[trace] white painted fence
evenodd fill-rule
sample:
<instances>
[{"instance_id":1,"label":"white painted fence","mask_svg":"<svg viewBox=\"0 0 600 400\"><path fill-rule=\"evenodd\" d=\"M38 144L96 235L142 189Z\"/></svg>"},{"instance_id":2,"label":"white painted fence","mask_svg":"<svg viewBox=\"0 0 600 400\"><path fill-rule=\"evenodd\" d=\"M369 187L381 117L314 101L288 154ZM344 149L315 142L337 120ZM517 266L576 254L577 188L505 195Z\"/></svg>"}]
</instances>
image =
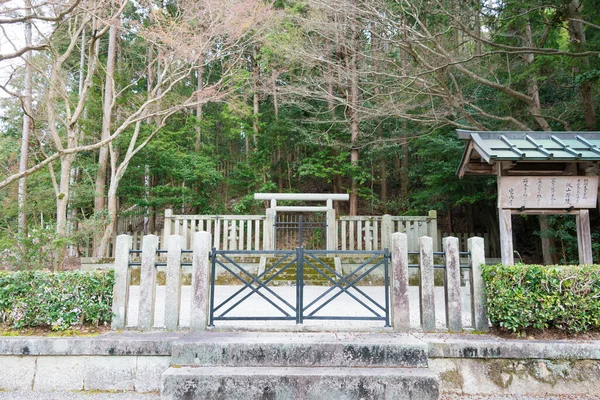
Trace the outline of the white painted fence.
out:
<instances>
[{"instance_id":1,"label":"white painted fence","mask_svg":"<svg viewBox=\"0 0 600 400\"><path fill-rule=\"evenodd\" d=\"M337 220L339 236L338 245L338 250L378 250L390 247L391 232L399 232L407 234L408 242L408 251L418 251L418 238L422 236L430 236L434 238L434 248L436 251L440 250L437 231L437 213L434 211L430 211L428 216L393 216L389 215L377 216L358 216L352 217L346 216L342 216Z\"/></svg>"},{"instance_id":2,"label":"white painted fence","mask_svg":"<svg viewBox=\"0 0 600 400\"><path fill-rule=\"evenodd\" d=\"M274 249L274 214L273 209L268 209L265 215L176 215L168 208L165 212L165 219L162 237L162 243L166 243L166 238L171 234L182 235L184 242L184 247L189 246L193 232L200 231L205 231L211 234L214 240L213 246L219 250L269 250ZM348 217L342 216L337 219L328 218L328 249L351 250L376 250L390 247L391 232L402 232L408 235L409 251L418 251L418 236L430 236L434 238L434 249L440 250L437 231L437 215L436 211L430 211L428 216L366 216Z\"/></svg>"},{"instance_id":3,"label":"white painted fence","mask_svg":"<svg viewBox=\"0 0 600 400\"><path fill-rule=\"evenodd\" d=\"M166 209L165 214L164 225L162 237L162 243L167 243L167 238L171 235L181 235L183 239L183 244L184 248L191 248L191 241L194 232L203 231L208 232L213 238L213 246L219 250L261 250L265 249L264 242L265 222L267 217L264 215L174 215L170 209Z\"/></svg>"}]
</instances>

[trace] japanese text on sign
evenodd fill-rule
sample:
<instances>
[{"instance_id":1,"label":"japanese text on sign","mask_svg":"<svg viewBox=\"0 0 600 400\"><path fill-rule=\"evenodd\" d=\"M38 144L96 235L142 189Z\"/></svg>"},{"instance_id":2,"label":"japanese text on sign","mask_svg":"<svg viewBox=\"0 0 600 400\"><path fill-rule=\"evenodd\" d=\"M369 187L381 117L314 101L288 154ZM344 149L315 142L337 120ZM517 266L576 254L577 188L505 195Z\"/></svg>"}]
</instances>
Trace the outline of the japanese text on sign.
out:
<instances>
[{"instance_id":1,"label":"japanese text on sign","mask_svg":"<svg viewBox=\"0 0 600 400\"><path fill-rule=\"evenodd\" d=\"M566 177L562 176L548 177L528 177L500 177L499 192L499 208L549 209L555 208L560 209L587 209L596 207L598 187L598 177L590 176L582 176Z\"/></svg>"}]
</instances>

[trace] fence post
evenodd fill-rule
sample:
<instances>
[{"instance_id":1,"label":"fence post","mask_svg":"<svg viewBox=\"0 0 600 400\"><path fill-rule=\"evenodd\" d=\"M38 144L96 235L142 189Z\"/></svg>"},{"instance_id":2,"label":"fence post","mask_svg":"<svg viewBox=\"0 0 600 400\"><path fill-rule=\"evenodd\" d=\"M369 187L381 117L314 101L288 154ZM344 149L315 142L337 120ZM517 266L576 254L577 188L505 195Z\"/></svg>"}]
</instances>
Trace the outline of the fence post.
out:
<instances>
[{"instance_id":1,"label":"fence post","mask_svg":"<svg viewBox=\"0 0 600 400\"><path fill-rule=\"evenodd\" d=\"M158 237L154 235L144 235L142 242L142 255L140 281L139 314L138 315L138 328L143 331L152 329L154 320L155 301L156 281L156 254L158 247Z\"/></svg>"},{"instance_id":2,"label":"fence post","mask_svg":"<svg viewBox=\"0 0 600 400\"><path fill-rule=\"evenodd\" d=\"M115 275L115 283L113 289L113 299L112 310L113 316L111 326L113 330L121 329L125 328L129 295L129 274L128 272L130 256L130 251L132 247L132 238L128 235L118 235L116 242L114 271Z\"/></svg>"},{"instance_id":3,"label":"fence post","mask_svg":"<svg viewBox=\"0 0 600 400\"><path fill-rule=\"evenodd\" d=\"M382 226L381 230L382 246L383 249L387 249L391 248L391 238L393 229L393 225L391 215L385 213L382 217Z\"/></svg>"},{"instance_id":4,"label":"fence post","mask_svg":"<svg viewBox=\"0 0 600 400\"><path fill-rule=\"evenodd\" d=\"M275 231L274 233L275 225L274 227L275 219L275 208L267 208L266 211L266 218L264 228L264 235L263 233L264 241L264 250L275 250Z\"/></svg>"},{"instance_id":5,"label":"fence post","mask_svg":"<svg viewBox=\"0 0 600 400\"><path fill-rule=\"evenodd\" d=\"M460 268L459 245L458 238L454 237L447 237L443 239L443 246L445 254L445 287L446 325L449 332L458 332L462 331L462 308L461 304L460 275Z\"/></svg>"},{"instance_id":6,"label":"fence post","mask_svg":"<svg viewBox=\"0 0 600 400\"><path fill-rule=\"evenodd\" d=\"M408 332L410 328L410 318L408 288L408 243L406 234L397 232L391 235L392 278L392 326L394 331L401 332Z\"/></svg>"},{"instance_id":7,"label":"fence post","mask_svg":"<svg viewBox=\"0 0 600 400\"><path fill-rule=\"evenodd\" d=\"M165 296L165 308L164 321L166 330L177 330L179 323L181 292L181 254L183 239L181 235L171 235L168 240L167 269Z\"/></svg>"},{"instance_id":8,"label":"fence post","mask_svg":"<svg viewBox=\"0 0 600 400\"><path fill-rule=\"evenodd\" d=\"M171 209L165 209L164 216L163 238L162 239L163 246L163 250L168 250L168 240L172 233L172 222L173 210Z\"/></svg>"},{"instance_id":9,"label":"fence post","mask_svg":"<svg viewBox=\"0 0 600 400\"><path fill-rule=\"evenodd\" d=\"M337 238L337 234L336 217L335 210L333 207L333 200L327 200L327 206L328 208L326 213L327 233L327 250L338 250Z\"/></svg>"},{"instance_id":10,"label":"fence post","mask_svg":"<svg viewBox=\"0 0 600 400\"><path fill-rule=\"evenodd\" d=\"M438 234L437 221L437 211L433 210L430 210L428 216L429 218L427 226L428 228L428 236L432 238L433 238L433 251L437 251L438 248L439 250Z\"/></svg>"},{"instance_id":11,"label":"fence post","mask_svg":"<svg viewBox=\"0 0 600 400\"><path fill-rule=\"evenodd\" d=\"M489 323L486 312L486 299L484 289L484 284L482 276L482 270L481 265L485 264L484 239L480 237L473 237L468 240L468 249L470 253L471 279L471 303L472 323L475 330L484 332L489 330Z\"/></svg>"},{"instance_id":12,"label":"fence post","mask_svg":"<svg viewBox=\"0 0 600 400\"><path fill-rule=\"evenodd\" d=\"M434 270L433 247L433 238L424 236L418 239L419 248L420 278L420 284L419 288L420 298L420 318L423 331L430 332L435 330L435 312L434 289Z\"/></svg>"},{"instance_id":13,"label":"fence post","mask_svg":"<svg viewBox=\"0 0 600 400\"><path fill-rule=\"evenodd\" d=\"M192 283L191 315L190 320L190 329L193 331L199 331L206 330L208 319L209 276L209 258L211 243L211 235L207 232L195 232L193 235Z\"/></svg>"}]
</instances>

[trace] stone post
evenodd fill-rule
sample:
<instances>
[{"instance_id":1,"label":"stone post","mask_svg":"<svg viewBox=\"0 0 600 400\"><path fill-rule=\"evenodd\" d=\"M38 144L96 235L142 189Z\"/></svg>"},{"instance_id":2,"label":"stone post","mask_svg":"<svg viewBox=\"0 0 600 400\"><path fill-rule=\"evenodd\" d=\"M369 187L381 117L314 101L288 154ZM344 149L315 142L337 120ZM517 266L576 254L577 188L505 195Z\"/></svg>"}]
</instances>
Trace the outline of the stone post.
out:
<instances>
[{"instance_id":1,"label":"stone post","mask_svg":"<svg viewBox=\"0 0 600 400\"><path fill-rule=\"evenodd\" d=\"M169 238L173 232L171 231L172 229L172 222L173 210L171 209L165 209L164 216L164 223L162 241L163 246L163 250L168 250L168 242Z\"/></svg>"},{"instance_id":2,"label":"stone post","mask_svg":"<svg viewBox=\"0 0 600 400\"><path fill-rule=\"evenodd\" d=\"M437 216L437 211L433 210L430 210L428 216L429 216L428 225L428 236L432 238L433 242L432 244L433 248L433 251L438 251L439 247L438 239Z\"/></svg>"},{"instance_id":3,"label":"stone post","mask_svg":"<svg viewBox=\"0 0 600 400\"><path fill-rule=\"evenodd\" d=\"M419 238L418 237L419 251L420 277L420 284L419 288L420 298L420 318L423 331L428 332L435 331L435 323L434 278L433 240L431 237L424 236Z\"/></svg>"},{"instance_id":4,"label":"stone post","mask_svg":"<svg viewBox=\"0 0 600 400\"><path fill-rule=\"evenodd\" d=\"M332 200L327 200L327 206L328 208L326 213L327 229L327 250L338 250L337 237L337 233L338 229L337 229L335 209L333 208L333 204Z\"/></svg>"},{"instance_id":5,"label":"stone post","mask_svg":"<svg viewBox=\"0 0 600 400\"><path fill-rule=\"evenodd\" d=\"M154 235L144 235L142 243L142 255L140 281L140 292L138 318L138 329L145 331L152 329L154 319L156 282L156 255L158 247L158 237Z\"/></svg>"},{"instance_id":6,"label":"stone post","mask_svg":"<svg viewBox=\"0 0 600 400\"><path fill-rule=\"evenodd\" d=\"M264 250L275 250L275 208L267 208L266 211L266 218L264 228L264 234L263 238L264 242Z\"/></svg>"},{"instance_id":7,"label":"stone post","mask_svg":"<svg viewBox=\"0 0 600 400\"><path fill-rule=\"evenodd\" d=\"M489 324L486 307L486 299L484 289L484 282L482 276L482 270L481 266L485 264L484 239L480 237L473 237L468 239L468 251L470 252L471 274L471 311L473 328L477 331L484 332L489 330Z\"/></svg>"},{"instance_id":8,"label":"stone post","mask_svg":"<svg viewBox=\"0 0 600 400\"><path fill-rule=\"evenodd\" d=\"M381 227L382 231L381 233L383 249L391 249L391 239L393 228L393 222L390 214L385 214L382 218L382 223Z\"/></svg>"},{"instance_id":9,"label":"stone post","mask_svg":"<svg viewBox=\"0 0 600 400\"><path fill-rule=\"evenodd\" d=\"M199 331L206 330L208 320L209 277L209 258L211 243L211 237L209 233L203 231L194 233L193 238L192 281L191 315L190 320L190 331Z\"/></svg>"},{"instance_id":10,"label":"stone post","mask_svg":"<svg viewBox=\"0 0 600 400\"><path fill-rule=\"evenodd\" d=\"M181 266L181 254L183 239L180 235L171 235L168 240L167 269L165 296L165 308L164 321L166 330L174 330L178 329L179 323L181 292L181 277L182 273Z\"/></svg>"},{"instance_id":11,"label":"stone post","mask_svg":"<svg viewBox=\"0 0 600 400\"><path fill-rule=\"evenodd\" d=\"M406 233L396 233L391 235L392 280L392 327L395 332L408 332L410 328L410 318L408 288L408 243Z\"/></svg>"},{"instance_id":12,"label":"stone post","mask_svg":"<svg viewBox=\"0 0 600 400\"><path fill-rule=\"evenodd\" d=\"M115 259L114 269L115 273L115 283L113 289L113 297L112 310L113 316L111 326L113 330L123 329L126 323L127 311L129 296L129 270L130 251L132 248L132 237L128 235L119 235L116 240Z\"/></svg>"},{"instance_id":13,"label":"stone post","mask_svg":"<svg viewBox=\"0 0 600 400\"><path fill-rule=\"evenodd\" d=\"M462 331L462 310L461 299L460 280L461 276L460 271L460 263L458 237L447 237L443 239L443 246L445 254L445 295L446 317L446 325L449 332L458 332Z\"/></svg>"}]
</instances>

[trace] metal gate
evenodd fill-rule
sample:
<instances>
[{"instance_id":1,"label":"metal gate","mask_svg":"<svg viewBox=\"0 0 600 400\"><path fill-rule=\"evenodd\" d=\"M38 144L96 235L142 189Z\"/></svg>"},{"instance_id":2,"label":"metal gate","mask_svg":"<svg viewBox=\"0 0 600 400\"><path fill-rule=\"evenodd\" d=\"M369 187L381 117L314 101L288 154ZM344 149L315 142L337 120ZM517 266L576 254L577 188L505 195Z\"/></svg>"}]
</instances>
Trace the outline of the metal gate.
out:
<instances>
[{"instance_id":1,"label":"metal gate","mask_svg":"<svg viewBox=\"0 0 600 400\"><path fill-rule=\"evenodd\" d=\"M389 250L369 251L339 251L309 250L299 247L294 250L270 251L228 251L212 249L211 285L209 311L209 322L212 327L216 321L241 321L264 320L294 321L300 325L306 320L349 320L382 321L386 327L390 324ZM258 257L263 261L257 272L250 272L256 265L246 261ZM349 260L344 269L341 264L342 259Z\"/></svg>"},{"instance_id":2,"label":"metal gate","mask_svg":"<svg viewBox=\"0 0 600 400\"><path fill-rule=\"evenodd\" d=\"M277 212L274 224L275 240L275 248L278 250L292 250L298 247L315 250L323 250L327 248L327 223L325 213L301 213Z\"/></svg>"}]
</instances>

